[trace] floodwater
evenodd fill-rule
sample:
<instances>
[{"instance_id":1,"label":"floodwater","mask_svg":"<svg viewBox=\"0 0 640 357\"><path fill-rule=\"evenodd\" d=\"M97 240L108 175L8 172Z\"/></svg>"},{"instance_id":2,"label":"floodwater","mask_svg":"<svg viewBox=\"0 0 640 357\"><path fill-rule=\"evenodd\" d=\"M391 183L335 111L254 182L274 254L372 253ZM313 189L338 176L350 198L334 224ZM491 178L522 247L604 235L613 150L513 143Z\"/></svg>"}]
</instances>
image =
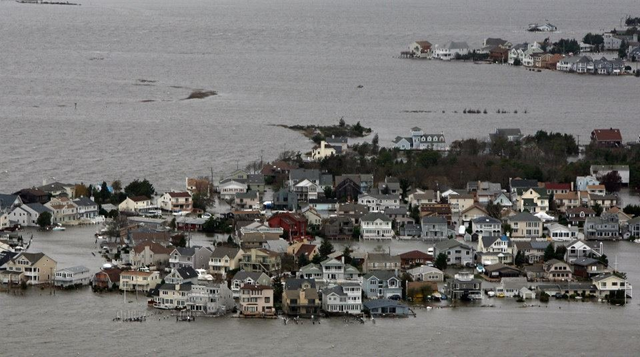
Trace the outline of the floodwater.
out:
<instances>
[{"instance_id":1,"label":"floodwater","mask_svg":"<svg viewBox=\"0 0 640 357\"><path fill-rule=\"evenodd\" d=\"M312 143L301 135L272 124L333 124L341 118L374 128L384 146L416 125L428 132L444 132L448 140L486 136L497 127L517 127L530 134L539 129L574 133L583 144L594 127L620 127L625 140L635 140L640 133L637 126L637 78L570 75L546 71L537 73L507 66L398 59L399 53L415 40L425 39L441 45L450 40L465 41L477 48L486 37L501 37L514 42L575 37L620 26L620 20L637 2L622 0L605 6L600 2L542 0L534 2L451 0L350 1L232 0L100 0L78 0L82 6L46 6L0 1L0 152L0 193L53 181L94 183L119 179L125 182L146 176L160 190L183 188L185 176L208 175L212 169L215 177L259 158L274 159L282 150L309 151ZM529 24L547 19L559 27L560 33L534 35L523 30ZM185 100L194 89L215 90L219 95L203 99ZM488 114L461 114L465 108L487 109ZM508 110L512 114L495 114L498 109Z\"/></svg>"},{"instance_id":2,"label":"floodwater","mask_svg":"<svg viewBox=\"0 0 640 357\"><path fill-rule=\"evenodd\" d=\"M640 315L640 304L633 298L624 308L591 302L552 301L539 307L524 307L510 299L488 299L459 307L428 310L416 308L417 317L402 319L377 319L375 324L346 322L342 318L323 319L321 324L284 325L281 320L245 320L228 317L199 319L192 323L176 322L168 313L146 308L146 298L130 294L125 298L117 293L94 294L89 288L72 291L56 291L54 296L50 289L29 288L23 296L0 292L0 319L5 324L0 338L0 356L68 356L72 355L111 356L149 355L156 356L188 355L207 356L352 355L356 356L441 355L462 356L477 355L479 350L484 354L503 356L521 355L526 356L597 356L633 356L640 348L638 322ZM59 262L59 268L82 264L97 272L103 261L90 253L97 251L93 234L97 227L73 227L64 232L34 232L34 241L31 251L44 251ZM619 269L628 272L629 282L636 287L640 286L640 269L637 264L640 244L619 242L605 244L605 252L613 264L617 260ZM382 243L382 248L394 254L414 249L426 250L426 244L419 242ZM111 321L119 313L144 313L152 314L146 323L124 323ZM354 249L363 251L376 249L379 243L351 243ZM209 244L212 238L197 234L193 238L194 244ZM491 304L495 307L480 307Z\"/></svg>"}]
</instances>

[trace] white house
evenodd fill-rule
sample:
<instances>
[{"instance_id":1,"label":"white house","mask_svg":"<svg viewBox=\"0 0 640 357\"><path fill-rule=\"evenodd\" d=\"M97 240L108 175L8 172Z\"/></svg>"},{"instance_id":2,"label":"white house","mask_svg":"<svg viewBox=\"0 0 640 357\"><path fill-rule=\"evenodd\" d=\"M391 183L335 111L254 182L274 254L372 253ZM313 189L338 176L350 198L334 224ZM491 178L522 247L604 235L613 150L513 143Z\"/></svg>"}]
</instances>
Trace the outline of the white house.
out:
<instances>
[{"instance_id":1,"label":"white house","mask_svg":"<svg viewBox=\"0 0 640 357\"><path fill-rule=\"evenodd\" d=\"M319 161L325 158L341 153L341 147L335 148L327 143L325 140L321 141L319 146L315 147L312 151L311 158L314 160Z\"/></svg>"},{"instance_id":2,"label":"white house","mask_svg":"<svg viewBox=\"0 0 640 357\"><path fill-rule=\"evenodd\" d=\"M391 240L394 236L394 232L392 228L392 219L385 215L379 212L373 212L365 215L361 218L361 235L364 240Z\"/></svg>"},{"instance_id":3,"label":"white house","mask_svg":"<svg viewBox=\"0 0 640 357\"><path fill-rule=\"evenodd\" d=\"M398 195L388 194L363 194L358 197L358 204L368 207L369 212L382 212L390 208L394 209L400 208L400 199Z\"/></svg>"},{"instance_id":4,"label":"white house","mask_svg":"<svg viewBox=\"0 0 640 357\"><path fill-rule=\"evenodd\" d=\"M416 41L409 46L409 49L414 58L425 58L430 59L433 53L432 50L432 44L427 41Z\"/></svg>"},{"instance_id":5,"label":"white house","mask_svg":"<svg viewBox=\"0 0 640 357\"><path fill-rule=\"evenodd\" d=\"M128 197L122 202L118 206L118 210L121 212L137 213L141 213L156 209L158 208L149 197L143 196L136 196L132 197Z\"/></svg>"},{"instance_id":6,"label":"white house","mask_svg":"<svg viewBox=\"0 0 640 357\"><path fill-rule=\"evenodd\" d=\"M54 280L54 285L61 287L80 286L89 285L92 278L92 274L90 273L89 269L83 266L76 266L59 270L56 272Z\"/></svg>"},{"instance_id":7,"label":"white house","mask_svg":"<svg viewBox=\"0 0 640 357\"><path fill-rule=\"evenodd\" d=\"M191 212L193 208L193 204L190 193L185 191L186 192L168 192L161 196L159 200L160 208L163 210L173 212Z\"/></svg>"},{"instance_id":8,"label":"white house","mask_svg":"<svg viewBox=\"0 0 640 357\"><path fill-rule=\"evenodd\" d=\"M360 284L352 283L345 283L345 284L322 290L323 297L322 302L323 310L332 313L356 314L360 314L362 310L362 289Z\"/></svg>"},{"instance_id":9,"label":"white house","mask_svg":"<svg viewBox=\"0 0 640 357\"><path fill-rule=\"evenodd\" d=\"M437 58L443 60L448 60L455 59L457 55L462 55L460 56L466 55L470 52L468 44L465 42L457 42L451 41L442 46L436 45L434 54L434 58Z\"/></svg>"},{"instance_id":10,"label":"white house","mask_svg":"<svg viewBox=\"0 0 640 357\"><path fill-rule=\"evenodd\" d=\"M246 193L248 188L246 183L234 180L227 180L220 183L218 187L219 189L221 199L229 200L234 199L236 193Z\"/></svg>"},{"instance_id":11,"label":"white house","mask_svg":"<svg viewBox=\"0 0 640 357\"><path fill-rule=\"evenodd\" d=\"M52 216L52 223L63 223L70 222L78 220L78 206L70 199L66 197L53 198L53 199L45 204L45 207L49 208L53 212Z\"/></svg>"},{"instance_id":12,"label":"white house","mask_svg":"<svg viewBox=\"0 0 640 357\"><path fill-rule=\"evenodd\" d=\"M26 227L31 226L37 226L37 221L39 217L43 212L47 212L52 213L50 209L39 203L30 203L32 204L27 204L16 207L8 216L10 222L14 224L19 224Z\"/></svg>"},{"instance_id":13,"label":"white house","mask_svg":"<svg viewBox=\"0 0 640 357\"><path fill-rule=\"evenodd\" d=\"M293 186L293 192L296 194L298 201L302 201L307 202L313 199L317 199L320 190L319 186L315 183L307 179L303 179L303 180L299 182Z\"/></svg>"}]
</instances>

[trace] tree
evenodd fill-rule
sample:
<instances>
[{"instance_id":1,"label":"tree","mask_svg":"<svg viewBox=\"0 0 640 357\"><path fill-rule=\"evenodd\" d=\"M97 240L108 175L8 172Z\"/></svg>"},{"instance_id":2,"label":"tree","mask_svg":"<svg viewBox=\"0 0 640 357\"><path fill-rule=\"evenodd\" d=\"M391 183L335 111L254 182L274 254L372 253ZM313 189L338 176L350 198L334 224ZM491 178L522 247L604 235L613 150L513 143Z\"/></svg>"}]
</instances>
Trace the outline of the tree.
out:
<instances>
[{"instance_id":1,"label":"tree","mask_svg":"<svg viewBox=\"0 0 640 357\"><path fill-rule=\"evenodd\" d=\"M602 254L597 260L606 267L608 267L608 257L604 254Z\"/></svg>"},{"instance_id":2,"label":"tree","mask_svg":"<svg viewBox=\"0 0 640 357\"><path fill-rule=\"evenodd\" d=\"M298 268L306 266L308 263L309 265L309 260L306 254L301 254L298 259Z\"/></svg>"},{"instance_id":3,"label":"tree","mask_svg":"<svg viewBox=\"0 0 640 357\"><path fill-rule=\"evenodd\" d=\"M345 121L343 117L341 117L339 121L339 127L345 127L346 125Z\"/></svg>"},{"instance_id":4,"label":"tree","mask_svg":"<svg viewBox=\"0 0 640 357\"><path fill-rule=\"evenodd\" d=\"M552 244L549 244L545 250L544 255L544 260L545 262L551 260L555 258L555 250Z\"/></svg>"},{"instance_id":5,"label":"tree","mask_svg":"<svg viewBox=\"0 0 640 357\"><path fill-rule=\"evenodd\" d=\"M521 60L519 58L515 58L517 59L514 59L513 64L515 66L521 66L522 64Z\"/></svg>"},{"instance_id":6,"label":"tree","mask_svg":"<svg viewBox=\"0 0 640 357\"><path fill-rule=\"evenodd\" d=\"M556 247L555 254L555 258L559 260L564 261L564 257L567 250L565 246L560 246L560 245Z\"/></svg>"},{"instance_id":7,"label":"tree","mask_svg":"<svg viewBox=\"0 0 640 357\"><path fill-rule=\"evenodd\" d=\"M420 210L418 206L416 205L410 207L410 217L414 220L415 224L420 224Z\"/></svg>"},{"instance_id":8,"label":"tree","mask_svg":"<svg viewBox=\"0 0 640 357\"><path fill-rule=\"evenodd\" d=\"M604 186L607 192L617 192L621 190L622 184L622 179L618 172L619 171L612 171L600 177L599 179Z\"/></svg>"},{"instance_id":9,"label":"tree","mask_svg":"<svg viewBox=\"0 0 640 357\"><path fill-rule=\"evenodd\" d=\"M170 222L169 227L172 229L176 229L176 218L174 217Z\"/></svg>"},{"instance_id":10,"label":"tree","mask_svg":"<svg viewBox=\"0 0 640 357\"><path fill-rule=\"evenodd\" d=\"M599 204L597 203L591 208L595 211L597 217L601 215L603 211L603 207Z\"/></svg>"},{"instance_id":11,"label":"tree","mask_svg":"<svg viewBox=\"0 0 640 357\"><path fill-rule=\"evenodd\" d=\"M193 205L193 207L197 209L206 210L208 203L208 201L204 195L200 193L196 192L192 197Z\"/></svg>"},{"instance_id":12,"label":"tree","mask_svg":"<svg viewBox=\"0 0 640 357\"><path fill-rule=\"evenodd\" d=\"M622 40L620 47L618 51L618 57L621 59L623 59L627 57L627 51L629 47L629 45L627 41L626 40Z\"/></svg>"},{"instance_id":13,"label":"tree","mask_svg":"<svg viewBox=\"0 0 640 357\"><path fill-rule=\"evenodd\" d=\"M277 305L281 305L282 303L283 287L280 276L276 276L273 280L273 284L272 285L273 289L274 303L274 307L277 303Z\"/></svg>"},{"instance_id":14,"label":"tree","mask_svg":"<svg viewBox=\"0 0 640 357\"><path fill-rule=\"evenodd\" d=\"M90 197L90 193L85 185L81 183L82 184L76 184L75 187L75 198L86 197Z\"/></svg>"},{"instance_id":15,"label":"tree","mask_svg":"<svg viewBox=\"0 0 640 357\"><path fill-rule=\"evenodd\" d=\"M343 253L344 263L347 264L351 264L352 260L350 247L349 246L345 246Z\"/></svg>"},{"instance_id":16,"label":"tree","mask_svg":"<svg viewBox=\"0 0 640 357\"><path fill-rule=\"evenodd\" d=\"M496 218L496 219L500 220L502 217L502 208L500 204L494 204L490 199L487 205L486 209L490 217Z\"/></svg>"},{"instance_id":17,"label":"tree","mask_svg":"<svg viewBox=\"0 0 640 357\"><path fill-rule=\"evenodd\" d=\"M516 266L520 267L524 265L526 261L525 256L523 251L518 251L518 252L516 255L514 262Z\"/></svg>"},{"instance_id":18,"label":"tree","mask_svg":"<svg viewBox=\"0 0 640 357\"><path fill-rule=\"evenodd\" d=\"M624 207L623 212L633 217L638 216L640 216L640 205L628 205Z\"/></svg>"},{"instance_id":19,"label":"tree","mask_svg":"<svg viewBox=\"0 0 640 357\"><path fill-rule=\"evenodd\" d=\"M326 198L333 198L333 191L332 187L328 186L327 185L324 189L324 194Z\"/></svg>"},{"instance_id":20,"label":"tree","mask_svg":"<svg viewBox=\"0 0 640 357\"><path fill-rule=\"evenodd\" d=\"M51 225L51 220L52 216L50 212L46 211L42 213L41 213L38 218L36 222L39 227L44 228Z\"/></svg>"},{"instance_id":21,"label":"tree","mask_svg":"<svg viewBox=\"0 0 640 357\"><path fill-rule=\"evenodd\" d=\"M120 193L118 192L122 191L122 184L120 180L116 180L112 182L112 187L115 193Z\"/></svg>"},{"instance_id":22,"label":"tree","mask_svg":"<svg viewBox=\"0 0 640 357\"><path fill-rule=\"evenodd\" d=\"M202 227L203 232L208 233L215 233L218 229L220 224L218 220L212 216L207 221L206 220Z\"/></svg>"},{"instance_id":23,"label":"tree","mask_svg":"<svg viewBox=\"0 0 640 357\"><path fill-rule=\"evenodd\" d=\"M321 256L322 260L326 259L329 255L335 251L333 244L327 239L323 239L321 244L319 248L319 255Z\"/></svg>"},{"instance_id":24,"label":"tree","mask_svg":"<svg viewBox=\"0 0 640 357\"><path fill-rule=\"evenodd\" d=\"M355 226L353 229L352 234L352 238L355 239L359 239L360 237L361 231L359 226Z\"/></svg>"},{"instance_id":25,"label":"tree","mask_svg":"<svg viewBox=\"0 0 640 357\"><path fill-rule=\"evenodd\" d=\"M447 268L447 254L443 252L442 252L437 255L435 263L435 267L443 271Z\"/></svg>"},{"instance_id":26,"label":"tree","mask_svg":"<svg viewBox=\"0 0 640 357\"><path fill-rule=\"evenodd\" d=\"M377 133L376 133L372 140L372 145L376 150L379 144L379 137Z\"/></svg>"},{"instance_id":27,"label":"tree","mask_svg":"<svg viewBox=\"0 0 640 357\"><path fill-rule=\"evenodd\" d=\"M155 194L155 190L152 184L146 179L141 181L135 180L125 187L125 192L128 197L142 196L151 197Z\"/></svg>"}]
</instances>

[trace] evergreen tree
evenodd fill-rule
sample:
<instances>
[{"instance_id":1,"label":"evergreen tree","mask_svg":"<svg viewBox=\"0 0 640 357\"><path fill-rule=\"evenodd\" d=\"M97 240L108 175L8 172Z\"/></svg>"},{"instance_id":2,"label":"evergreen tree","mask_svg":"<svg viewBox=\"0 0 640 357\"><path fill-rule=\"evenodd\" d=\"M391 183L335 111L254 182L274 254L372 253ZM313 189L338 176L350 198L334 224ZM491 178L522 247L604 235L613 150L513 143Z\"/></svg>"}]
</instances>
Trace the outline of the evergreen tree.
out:
<instances>
[{"instance_id":1,"label":"evergreen tree","mask_svg":"<svg viewBox=\"0 0 640 357\"><path fill-rule=\"evenodd\" d=\"M322 260L326 259L329 255L335 251L333 244L327 239L323 239L321 244L319 248L319 256L320 254Z\"/></svg>"},{"instance_id":2,"label":"evergreen tree","mask_svg":"<svg viewBox=\"0 0 640 357\"><path fill-rule=\"evenodd\" d=\"M545 262L551 260L555 258L555 250L552 244L549 244L545 250L544 255L544 260Z\"/></svg>"},{"instance_id":3,"label":"evergreen tree","mask_svg":"<svg viewBox=\"0 0 640 357\"><path fill-rule=\"evenodd\" d=\"M441 254L440 252L436 258L435 263L434 262L435 267L443 271L447 268L447 257L446 253L442 252Z\"/></svg>"}]
</instances>

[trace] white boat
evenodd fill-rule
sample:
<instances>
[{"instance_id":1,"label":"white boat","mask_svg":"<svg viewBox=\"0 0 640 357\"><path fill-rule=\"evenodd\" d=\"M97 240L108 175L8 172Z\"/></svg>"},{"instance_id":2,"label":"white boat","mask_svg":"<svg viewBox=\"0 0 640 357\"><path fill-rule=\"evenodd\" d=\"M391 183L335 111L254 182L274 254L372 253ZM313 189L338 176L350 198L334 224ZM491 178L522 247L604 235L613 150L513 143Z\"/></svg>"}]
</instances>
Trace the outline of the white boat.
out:
<instances>
[{"instance_id":1,"label":"white boat","mask_svg":"<svg viewBox=\"0 0 640 357\"><path fill-rule=\"evenodd\" d=\"M487 294L489 297L494 297L495 295L495 291L488 291Z\"/></svg>"},{"instance_id":2,"label":"white boat","mask_svg":"<svg viewBox=\"0 0 640 357\"><path fill-rule=\"evenodd\" d=\"M204 269L196 269L196 271L198 275L198 280L213 281L214 279L212 275L207 273L208 272Z\"/></svg>"},{"instance_id":3,"label":"white boat","mask_svg":"<svg viewBox=\"0 0 640 357\"><path fill-rule=\"evenodd\" d=\"M51 229L53 231L65 231L66 229L65 227L60 224L58 224Z\"/></svg>"}]
</instances>

